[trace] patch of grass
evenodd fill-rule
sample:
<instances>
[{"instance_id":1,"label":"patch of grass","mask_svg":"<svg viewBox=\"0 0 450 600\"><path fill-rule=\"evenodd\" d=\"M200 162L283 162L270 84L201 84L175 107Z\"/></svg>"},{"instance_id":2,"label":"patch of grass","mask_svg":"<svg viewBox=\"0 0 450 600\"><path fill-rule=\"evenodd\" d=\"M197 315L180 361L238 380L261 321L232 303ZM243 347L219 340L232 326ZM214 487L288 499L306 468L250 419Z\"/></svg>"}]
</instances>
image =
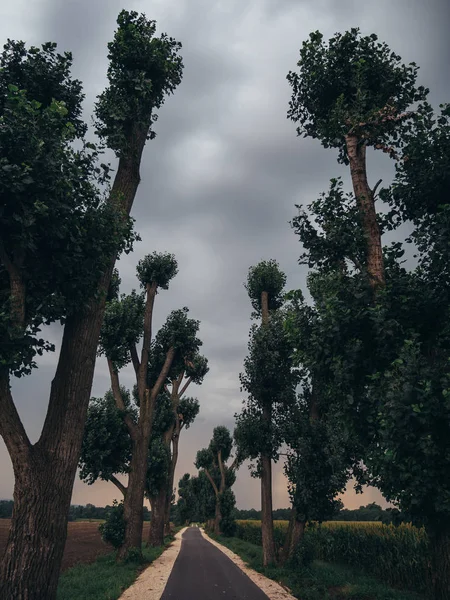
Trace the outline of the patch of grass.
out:
<instances>
[{"instance_id":1,"label":"patch of grass","mask_svg":"<svg viewBox=\"0 0 450 600\"><path fill-rule=\"evenodd\" d=\"M289 588L294 596L303 600L424 600L424 597L410 592L395 590L373 578L363 574L352 568L315 560L311 566L306 568L272 567L264 568L262 561L262 551L261 547L238 538L219 537L211 535L211 537L237 554L253 569L278 582Z\"/></svg>"},{"instance_id":2,"label":"patch of grass","mask_svg":"<svg viewBox=\"0 0 450 600\"><path fill-rule=\"evenodd\" d=\"M57 600L117 600L123 592L127 588L134 582L141 571L162 554L173 538L166 538L164 546L153 548L143 548L144 562L140 564L135 562L121 563L116 562L116 552L99 557L94 563L75 566L61 574L58 587Z\"/></svg>"}]
</instances>

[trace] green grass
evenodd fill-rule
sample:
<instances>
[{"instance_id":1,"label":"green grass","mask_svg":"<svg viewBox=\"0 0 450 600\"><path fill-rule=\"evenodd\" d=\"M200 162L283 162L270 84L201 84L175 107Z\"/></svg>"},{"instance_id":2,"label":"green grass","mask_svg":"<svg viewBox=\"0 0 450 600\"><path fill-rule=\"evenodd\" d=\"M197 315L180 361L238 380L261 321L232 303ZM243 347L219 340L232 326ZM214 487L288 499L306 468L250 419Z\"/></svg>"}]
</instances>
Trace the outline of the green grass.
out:
<instances>
[{"instance_id":1,"label":"green grass","mask_svg":"<svg viewBox=\"0 0 450 600\"><path fill-rule=\"evenodd\" d=\"M131 562L126 564L116 562L115 553L108 554L100 557L93 563L85 565L78 565L62 573L59 582L57 600L117 600L123 592L127 588L134 582L142 569L159 557L173 538L166 538L165 546L153 548L143 548L144 563L140 564Z\"/></svg>"},{"instance_id":2,"label":"green grass","mask_svg":"<svg viewBox=\"0 0 450 600\"><path fill-rule=\"evenodd\" d=\"M423 600L425 597L409 592L395 590L385 585L372 577L367 576L351 568L339 565L316 561L309 567L301 568L276 567L264 568L262 562L262 548L238 538L231 538L210 536L240 556L251 568L288 587L293 595L304 600Z\"/></svg>"}]
</instances>

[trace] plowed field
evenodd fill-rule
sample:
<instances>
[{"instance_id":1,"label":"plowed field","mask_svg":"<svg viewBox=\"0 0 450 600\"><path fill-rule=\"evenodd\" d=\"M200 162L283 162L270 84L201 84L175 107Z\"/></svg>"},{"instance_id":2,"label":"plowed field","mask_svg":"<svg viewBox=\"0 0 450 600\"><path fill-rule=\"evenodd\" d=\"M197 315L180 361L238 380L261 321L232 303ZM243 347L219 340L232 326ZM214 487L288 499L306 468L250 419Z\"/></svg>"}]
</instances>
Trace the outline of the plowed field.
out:
<instances>
[{"instance_id":1,"label":"plowed field","mask_svg":"<svg viewBox=\"0 0 450 600\"><path fill-rule=\"evenodd\" d=\"M68 535L62 563L62 569L63 571L73 566L78 563L89 563L94 561L99 556L110 552L114 549L102 541L98 530L99 522L92 522L83 521L68 523ZM9 519L0 519L0 557L6 545L10 524ZM149 523L144 523L144 540L146 540Z\"/></svg>"}]
</instances>

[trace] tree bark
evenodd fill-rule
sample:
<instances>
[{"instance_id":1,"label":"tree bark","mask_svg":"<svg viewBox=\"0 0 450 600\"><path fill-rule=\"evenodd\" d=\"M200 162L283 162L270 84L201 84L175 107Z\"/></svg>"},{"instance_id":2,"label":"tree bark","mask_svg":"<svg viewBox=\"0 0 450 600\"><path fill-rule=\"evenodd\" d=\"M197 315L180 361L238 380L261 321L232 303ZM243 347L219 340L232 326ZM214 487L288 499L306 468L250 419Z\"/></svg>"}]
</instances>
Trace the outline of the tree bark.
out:
<instances>
[{"instance_id":1,"label":"tree bark","mask_svg":"<svg viewBox=\"0 0 450 600\"><path fill-rule=\"evenodd\" d=\"M263 565L267 566L275 563L276 558L273 525L272 500L272 464L270 456L263 453L261 456L261 525L263 553Z\"/></svg>"},{"instance_id":2,"label":"tree bark","mask_svg":"<svg viewBox=\"0 0 450 600\"><path fill-rule=\"evenodd\" d=\"M353 134L348 134L345 139L350 166L350 170L355 197L366 239L367 244L366 249L367 271L371 287L375 292L385 285L385 281L384 264L382 250L381 236L376 213L373 193L369 186L367 179L366 164L366 147L357 135Z\"/></svg>"},{"instance_id":3,"label":"tree bark","mask_svg":"<svg viewBox=\"0 0 450 600\"><path fill-rule=\"evenodd\" d=\"M433 600L450 600L450 525L449 525L441 527L429 531L431 547L432 569L432 578Z\"/></svg>"},{"instance_id":4,"label":"tree bark","mask_svg":"<svg viewBox=\"0 0 450 600\"><path fill-rule=\"evenodd\" d=\"M221 531L220 526L222 518L221 512L220 501L220 494L217 494L216 497L215 511L214 524L214 534L216 535L220 535Z\"/></svg>"},{"instance_id":5,"label":"tree bark","mask_svg":"<svg viewBox=\"0 0 450 600\"><path fill-rule=\"evenodd\" d=\"M162 546L164 543L164 530L165 520L164 522L166 498L167 495L165 487L159 491L157 496L151 499L151 508L152 512L147 546L153 547Z\"/></svg>"},{"instance_id":6,"label":"tree bark","mask_svg":"<svg viewBox=\"0 0 450 600\"><path fill-rule=\"evenodd\" d=\"M64 328L62 344L55 376L52 382L48 409L40 439L34 446L30 445L11 399L8 377L2 375L0 387L0 409L8 412L8 419L0 419L0 431L10 454L15 475L14 506L10 532L0 571L0 597L5 600L55 600L67 529L67 522L72 492L82 441L94 371L98 341L104 311L106 295L116 258L114 254L109 267L99 281L96 297L91 300L85 310L68 318ZM130 136L130 155L121 157L109 201L119 211L129 215L140 180L139 167L148 128L136 125ZM25 452L20 446L27 447Z\"/></svg>"},{"instance_id":7,"label":"tree bark","mask_svg":"<svg viewBox=\"0 0 450 600\"><path fill-rule=\"evenodd\" d=\"M297 519L297 514L295 508L293 508L286 537L283 548L282 557L282 563L284 564L293 558L296 549L303 538L306 524L306 522Z\"/></svg>"},{"instance_id":8,"label":"tree bark","mask_svg":"<svg viewBox=\"0 0 450 600\"><path fill-rule=\"evenodd\" d=\"M180 434L179 427L176 427L172 441L172 454L168 478L168 481L166 497L164 514L165 530L166 534L170 534L170 511L174 484L174 480L175 472L178 456L179 434Z\"/></svg>"}]
</instances>

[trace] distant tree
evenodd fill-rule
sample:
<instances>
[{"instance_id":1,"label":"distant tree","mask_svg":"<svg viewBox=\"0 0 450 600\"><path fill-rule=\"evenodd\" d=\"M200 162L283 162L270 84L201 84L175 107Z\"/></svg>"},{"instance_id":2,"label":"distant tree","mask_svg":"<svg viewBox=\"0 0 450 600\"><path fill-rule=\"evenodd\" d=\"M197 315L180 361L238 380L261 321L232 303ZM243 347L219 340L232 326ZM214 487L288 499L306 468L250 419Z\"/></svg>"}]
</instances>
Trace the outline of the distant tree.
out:
<instances>
[{"instance_id":1,"label":"distant tree","mask_svg":"<svg viewBox=\"0 0 450 600\"><path fill-rule=\"evenodd\" d=\"M15 477L14 508L11 529L0 572L0 596L6 600L20 598L54 600L66 536L68 514L93 377L96 351L107 291L116 258L131 242L129 215L140 179L139 166L146 140L155 135L152 127L158 109L181 81L183 67L178 43L165 35L155 38L155 23L134 12L121 11L114 40L109 45L109 85L96 104L97 131L107 146L115 151L119 161L114 183L104 199L100 191L109 171L98 163L98 151L82 141L86 126L81 122L82 84L70 77L71 54L57 55L55 43L27 49L22 42L8 42L0 58L0 191L2 211L0 218L0 402L2 415L0 431L12 460ZM64 332L57 369L52 382L48 410L40 439L33 445L28 438L13 401L10 384L11 375L27 374L35 365L34 357L53 346L38 334L42 324L64 321Z\"/></svg>"},{"instance_id":2,"label":"distant tree","mask_svg":"<svg viewBox=\"0 0 450 600\"><path fill-rule=\"evenodd\" d=\"M214 527L214 532L217 536L222 532L226 534L231 534L233 529L233 519L232 515L235 502L231 488L235 481L235 472L239 465L240 460L238 453L230 466L226 464L230 457L233 446L233 439L228 429L223 426L219 426L214 429L212 438L208 447L198 451L196 457L195 466L206 474L214 492L215 498Z\"/></svg>"},{"instance_id":3,"label":"distant tree","mask_svg":"<svg viewBox=\"0 0 450 600\"><path fill-rule=\"evenodd\" d=\"M241 383L248 396L241 413L237 415L235 436L239 451L242 456L257 460L256 474L261 480L261 510L263 553L263 561L266 566L275 562L275 546L273 530L272 503L272 460L277 458L278 449L283 441L279 424L279 418L285 407L294 401L296 380L291 368L291 356L292 350L284 331L282 319L278 311L282 304L282 294L286 279L275 260L261 262L250 269L246 286L256 317L261 316L261 323L259 327L253 326L250 335L249 354L244 363L244 372L241 376Z\"/></svg>"}]
</instances>

